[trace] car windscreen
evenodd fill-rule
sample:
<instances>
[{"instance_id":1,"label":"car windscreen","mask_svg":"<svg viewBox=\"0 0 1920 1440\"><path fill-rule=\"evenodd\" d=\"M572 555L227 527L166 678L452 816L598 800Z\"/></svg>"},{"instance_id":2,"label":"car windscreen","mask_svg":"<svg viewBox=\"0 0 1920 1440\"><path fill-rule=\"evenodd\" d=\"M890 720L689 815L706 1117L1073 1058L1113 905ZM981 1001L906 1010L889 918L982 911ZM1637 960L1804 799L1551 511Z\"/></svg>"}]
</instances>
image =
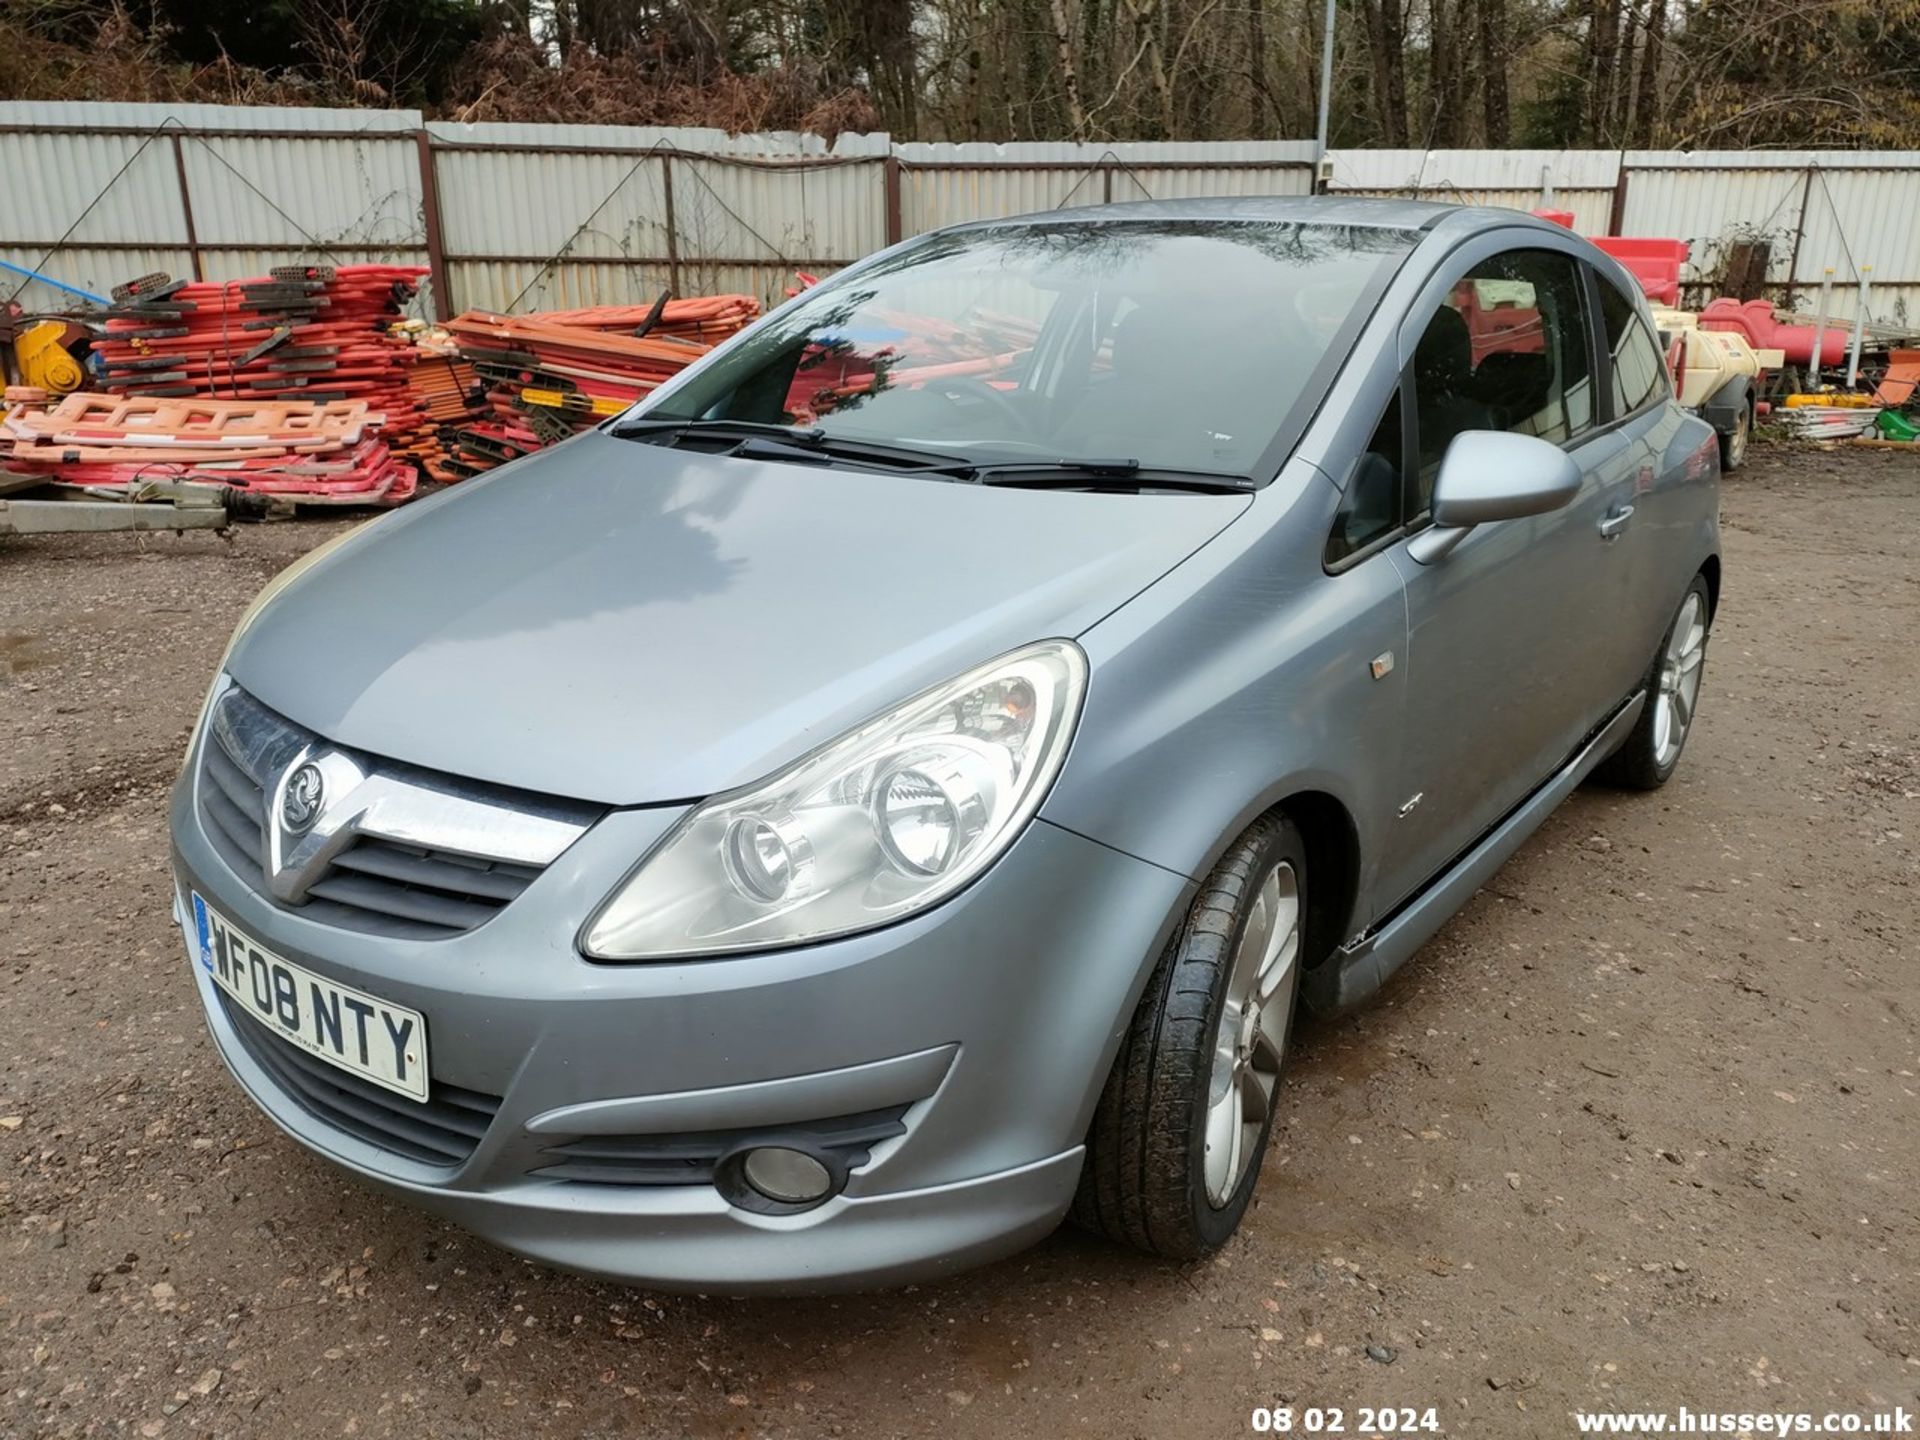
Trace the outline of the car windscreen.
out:
<instances>
[{"instance_id":1,"label":"car windscreen","mask_svg":"<svg viewBox=\"0 0 1920 1440\"><path fill-rule=\"evenodd\" d=\"M847 441L885 442L974 461L1133 461L1148 468L1245 475L1327 384L1380 289L1420 237L1408 229L1248 220L1106 220L1005 225L929 235L836 284L801 295L645 411L647 420L729 420L788 426Z\"/></svg>"}]
</instances>

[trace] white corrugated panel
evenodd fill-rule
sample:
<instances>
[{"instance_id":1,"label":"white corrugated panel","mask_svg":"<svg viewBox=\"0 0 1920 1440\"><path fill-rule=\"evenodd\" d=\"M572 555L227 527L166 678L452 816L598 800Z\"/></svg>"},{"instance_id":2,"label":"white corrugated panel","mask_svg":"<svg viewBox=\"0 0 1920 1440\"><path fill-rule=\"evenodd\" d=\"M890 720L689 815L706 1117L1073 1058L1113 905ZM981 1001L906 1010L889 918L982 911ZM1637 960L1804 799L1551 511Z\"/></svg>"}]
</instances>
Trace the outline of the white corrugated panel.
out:
<instances>
[{"instance_id":1,"label":"white corrugated panel","mask_svg":"<svg viewBox=\"0 0 1920 1440\"><path fill-rule=\"evenodd\" d=\"M1573 212L1575 230L1583 234L1607 234L1619 161L1618 152L1517 150L1497 151L1340 150L1328 152L1334 168L1330 189L1336 193L1416 198L1436 203L1500 207L1528 212L1543 207Z\"/></svg>"},{"instance_id":2,"label":"white corrugated panel","mask_svg":"<svg viewBox=\"0 0 1920 1440\"><path fill-rule=\"evenodd\" d=\"M1717 170L1730 169L1805 169L1809 164L1831 169L1920 168L1920 150L1890 151L1776 150L1722 150L1676 151L1634 150L1625 152L1625 163L1628 168L1653 168Z\"/></svg>"},{"instance_id":3,"label":"white corrugated panel","mask_svg":"<svg viewBox=\"0 0 1920 1440\"><path fill-rule=\"evenodd\" d=\"M1012 166L1067 163L1094 166L1108 160L1120 164L1202 162L1260 163L1270 165L1312 165L1315 147L1311 141L1161 142L1060 142L904 142L891 147L898 158L906 165L977 164L986 163Z\"/></svg>"},{"instance_id":4,"label":"white corrugated panel","mask_svg":"<svg viewBox=\"0 0 1920 1440\"><path fill-rule=\"evenodd\" d=\"M584 256L663 257L667 254L661 181L662 157L560 153L439 150L435 154L444 242L448 256L545 258L562 251Z\"/></svg>"},{"instance_id":5,"label":"white corrugated panel","mask_svg":"<svg viewBox=\"0 0 1920 1440\"><path fill-rule=\"evenodd\" d=\"M828 166L749 166L685 158L673 160L675 213L682 258L784 262L813 270L824 264L845 264L885 245L885 175L881 162L864 161Z\"/></svg>"},{"instance_id":6,"label":"white corrugated panel","mask_svg":"<svg viewBox=\"0 0 1920 1440\"><path fill-rule=\"evenodd\" d=\"M885 243L886 156L901 161L902 232L910 234L965 220L1130 199L1302 193L1310 187L1310 142L890 144L887 135L741 135L691 128L435 124L437 183L452 279L450 305L504 305L538 276L522 307L649 299L667 280L665 160L647 149L675 149L673 193L682 290L741 289L775 300L798 268L829 269ZM0 213L0 256L31 267L72 230L44 267L51 277L98 292L148 269L191 274L171 127L227 132L179 138L207 276L232 279L298 260L424 262L417 111L348 111L184 105L0 103L0 173L10 178ZM1871 264L1879 283L1869 303L1876 318L1906 316L1920 290L1920 152L1627 152L1625 234L1677 236L1693 242L1696 275L1710 272L1730 241L1762 234L1773 242L1773 280L1783 289L1806 201L1797 285L1805 301L1828 263L1847 281L1832 308L1850 315L1854 264ZM1614 151L1330 151L1334 190L1536 208L1545 184L1583 233L1605 232L1623 157ZM21 294L31 304L58 304L56 291L29 283ZM22 283L3 275L0 297Z\"/></svg>"},{"instance_id":7,"label":"white corrugated panel","mask_svg":"<svg viewBox=\"0 0 1920 1440\"><path fill-rule=\"evenodd\" d=\"M1116 202L1139 199L1173 200L1222 196L1288 196L1312 193L1312 169L1296 166L1255 168L1121 170L1114 174L1113 198Z\"/></svg>"},{"instance_id":8,"label":"white corrugated panel","mask_svg":"<svg viewBox=\"0 0 1920 1440\"><path fill-rule=\"evenodd\" d=\"M161 247L102 250L79 246L62 249L43 264L44 252L0 244L0 258L9 264L30 269L103 298L109 296L113 286L140 275L160 271L183 277L192 274L187 251ZM28 311L69 310L82 303L78 297L0 267L0 303L17 298Z\"/></svg>"},{"instance_id":9,"label":"white corrugated panel","mask_svg":"<svg viewBox=\"0 0 1920 1440\"><path fill-rule=\"evenodd\" d=\"M1764 238L1771 243L1768 279L1785 280L1804 187L1804 170L1776 164L1713 168L1691 164L1644 165L1630 156L1626 177L1627 191L1621 233L1632 236L1669 237L1686 240L1692 250L1684 275L1691 280L1714 272L1732 242Z\"/></svg>"},{"instance_id":10,"label":"white corrugated panel","mask_svg":"<svg viewBox=\"0 0 1920 1440\"><path fill-rule=\"evenodd\" d=\"M412 259L423 244L417 161L409 131L421 122L417 111L370 112L187 105L0 104L0 127L45 126L39 133L11 130L0 133L0 172L16 178L0 211L0 241L9 257L34 251L14 263L35 267L55 239L68 237L42 268L52 277L98 292L157 268L186 279L193 274L179 169L185 168L195 230L207 278L234 278L300 260L345 263L388 257ZM308 139L282 133L258 137L197 134L200 129L326 130L340 138ZM51 302L57 291L36 285L21 296L35 303ZM0 283L0 297L12 290L20 277ZM129 133L78 133L72 126Z\"/></svg>"},{"instance_id":11,"label":"white corrugated panel","mask_svg":"<svg viewBox=\"0 0 1920 1440\"><path fill-rule=\"evenodd\" d=\"M1894 336L1907 337L1920 331L1920 284L1886 285L1872 284L1867 297L1868 332L1878 330ZM1802 283L1789 292L1784 285L1769 286L1769 296L1784 315L1790 315L1798 323L1810 323L1821 308L1819 282ZM1859 308L1858 284L1837 276L1830 303L1824 308L1830 320L1849 327ZM1687 298L1695 302L1700 298L1697 292Z\"/></svg>"},{"instance_id":12,"label":"white corrugated panel","mask_svg":"<svg viewBox=\"0 0 1920 1440\"><path fill-rule=\"evenodd\" d=\"M1487 190L1467 192L1450 189L1423 191L1413 198L1404 190L1376 189L1341 189L1338 194L1402 199L1415 198L1430 203L1494 207L1529 212L1542 207L1539 192ZM1613 199L1613 190L1564 190L1555 193L1550 208L1573 213L1575 232L1584 235L1603 235L1607 233Z\"/></svg>"},{"instance_id":13,"label":"white corrugated panel","mask_svg":"<svg viewBox=\"0 0 1920 1440\"><path fill-rule=\"evenodd\" d=\"M0 126L65 127L116 127L152 131L168 124L187 128L268 131L324 130L345 132L416 131L424 121L418 110L366 110L311 107L262 107L136 102L46 102L0 101Z\"/></svg>"},{"instance_id":14,"label":"white corrugated panel","mask_svg":"<svg viewBox=\"0 0 1920 1440\"><path fill-rule=\"evenodd\" d=\"M512 313L614 304L633 305L649 304L669 282L666 267L604 261L562 261L552 265L521 261L448 261L451 313L472 309Z\"/></svg>"},{"instance_id":15,"label":"white corrugated panel","mask_svg":"<svg viewBox=\"0 0 1920 1440\"><path fill-rule=\"evenodd\" d=\"M188 137L181 144L198 239L206 245L239 244L269 247L338 242L366 245L419 245L423 240L418 152L411 137L342 136L337 139L266 137Z\"/></svg>"},{"instance_id":16,"label":"white corrugated panel","mask_svg":"<svg viewBox=\"0 0 1920 1440\"><path fill-rule=\"evenodd\" d=\"M426 127L435 140L450 145L521 145L551 150L558 147L625 149L663 148L747 157L886 157L890 139L885 133L867 134L842 133L831 142L816 134L786 131L733 134L705 127L610 126L604 125L496 123L463 124L435 121Z\"/></svg>"},{"instance_id":17,"label":"white corrugated panel","mask_svg":"<svg viewBox=\"0 0 1920 1440\"><path fill-rule=\"evenodd\" d=\"M1041 170L1010 167L1006 170L915 168L902 172L902 234L912 235L971 220L1049 211L1066 205L1100 203L1106 194L1099 171Z\"/></svg>"},{"instance_id":18,"label":"white corrugated panel","mask_svg":"<svg viewBox=\"0 0 1920 1440\"><path fill-rule=\"evenodd\" d=\"M671 285L671 273L665 265L596 261L561 261L550 266L525 262L449 262L449 281L453 302L451 312L474 309L521 313L546 309L568 309L610 304L647 305ZM695 261L680 266L680 291L689 294L744 293L754 295L768 308L785 298L785 290L796 283L789 268L777 262L763 266L721 265Z\"/></svg>"},{"instance_id":19,"label":"white corrugated panel","mask_svg":"<svg viewBox=\"0 0 1920 1440\"><path fill-rule=\"evenodd\" d=\"M1857 278L1857 267L1867 266L1875 284L1920 284L1920 167L1884 170L1855 167L1830 167L1823 163L1815 170L1807 204L1805 231L1800 247L1797 281L1817 284L1824 268L1831 265L1841 280ZM1870 309L1877 313L1880 307L1870 299Z\"/></svg>"},{"instance_id":20,"label":"white corrugated panel","mask_svg":"<svg viewBox=\"0 0 1920 1440\"><path fill-rule=\"evenodd\" d=\"M902 233L913 234L969 220L1042 212L1064 207L1155 198L1190 198L1211 195L1303 194L1311 190L1312 142L1253 142L1089 143L1061 142L982 143L908 143L893 147L902 164Z\"/></svg>"},{"instance_id":21,"label":"white corrugated panel","mask_svg":"<svg viewBox=\"0 0 1920 1440\"><path fill-rule=\"evenodd\" d=\"M0 175L6 176L4 203L0 203L0 242L52 244L72 228L72 241L121 242L184 240L186 234L171 146L166 139L147 141L135 136L38 133L0 133Z\"/></svg>"},{"instance_id":22,"label":"white corrugated panel","mask_svg":"<svg viewBox=\"0 0 1920 1440\"><path fill-rule=\"evenodd\" d=\"M1110 167L1032 169L1013 164L1003 169L947 169L936 167L906 169L902 177L902 233L915 234L971 220L1044 212L1067 207L1153 199L1174 199L1224 195L1301 195L1311 191L1311 171L1286 167L1217 169Z\"/></svg>"},{"instance_id":23,"label":"white corrugated panel","mask_svg":"<svg viewBox=\"0 0 1920 1440\"><path fill-rule=\"evenodd\" d=\"M477 258L546 258L565 250L569 256L665 261L669 254L663 171L671 165L677 250L684 260L763 262L814 269L854 260L885 244L885 179L881 160L857 156L835 163L809 163L796 153L786 162L734 163L737 157L705 159L640 153L525 152L446 147L436 150L442 219L448 255Z\"/></svg>"},{"instance_id":24,"label":"white corrugated panel","mask_svg":"<svg viewBox=\"0 0 1920 1440\"><path fill-rule=\"evenodd\" d=\"M1331 190L1421 196L1425 198L1453 198L1452 192L1518 192L1532 197L1524 208L1537 207L1543 187L1549 180L1555 190L1611 190L1619 167L1618 151L1481 150L1340 150L1327 152L1333 171Z\"/></svg>"}]
</instances>

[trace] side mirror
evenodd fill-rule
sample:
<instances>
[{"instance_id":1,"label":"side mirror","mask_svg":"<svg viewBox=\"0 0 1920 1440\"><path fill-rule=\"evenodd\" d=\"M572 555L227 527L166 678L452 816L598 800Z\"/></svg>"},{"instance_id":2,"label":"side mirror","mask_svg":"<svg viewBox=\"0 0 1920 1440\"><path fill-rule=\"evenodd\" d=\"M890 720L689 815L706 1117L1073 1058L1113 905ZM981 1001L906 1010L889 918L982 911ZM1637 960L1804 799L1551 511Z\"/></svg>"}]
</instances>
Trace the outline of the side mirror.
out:
<instances>
[{"instance_id":1,"label":"side mirror","mask_svg":"<svg viewBox=\"0 0 1920 1440\"><path fill-rule=\"evenodd\" d=\"M1538 438L1518 433L1474 430L1455 435L1443 457L1432 499L1433 526L1415 537L1408 552L1417 562L1430 565L1448 553L1477 525L1549 512L1570 503L1580 488L1581 471L1564 450Z\"/></svg>"}]
</instances>

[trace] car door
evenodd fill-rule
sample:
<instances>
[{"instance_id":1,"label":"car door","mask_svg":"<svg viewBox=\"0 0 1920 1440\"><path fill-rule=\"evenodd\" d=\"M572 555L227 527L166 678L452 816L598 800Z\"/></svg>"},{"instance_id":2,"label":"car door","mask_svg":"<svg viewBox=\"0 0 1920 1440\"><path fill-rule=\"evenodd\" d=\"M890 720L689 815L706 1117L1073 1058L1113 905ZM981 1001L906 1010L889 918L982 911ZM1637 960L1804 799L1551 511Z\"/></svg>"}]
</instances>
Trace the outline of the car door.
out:
<instances>
[{"instance_id":1,"label":"car door","mask_svg":"<svg viewBox=\"0 0 1920 1440\"><path fill-rule=\"evenodd\" d=\"M1405 729L1399 764L1399 800L1379 883L1382 897L1405 898L1478 839L1564 761L1634 683L1625 671L1628 575L1613 544L1644 453L1633 436L1604 424L1597 383L1599 364L1583 267L1571 248L1529 231L1523 243L1483 237L1462 250L1429 288L1409 320L1406 376L1414 434L1409 534L1423 527L1447 443L1464 430L1487 429L1529 433L1565 448L1582 470L1582 489L1566 507L1546 514L1478 526L1449 553L1430 564L1415 560L1403 541L1390 552L1406 587L1408 622Z\"/></svg>"},{"instance_id":2,"label":"car door","mask_svg":"<svg viewBox=\"0 0 1920 1440\"><path fill-rule=\"evenodd\" d=\"M1671 401L1672 389L1664 355L1639 301L1616 277L1589 267L1603 374L1602 403L1609 421L1634 448L1633 513L1616 541L1617 558L1628 573L1633 608L1618 629L1626 664L1637 678L1646 671L1692 573L1700 518L1700 476L1707 470L1696 445L1687 445L1688 419ZM1717 465L1717 453L1704 459Z\"/></svg>"}]
</instances>

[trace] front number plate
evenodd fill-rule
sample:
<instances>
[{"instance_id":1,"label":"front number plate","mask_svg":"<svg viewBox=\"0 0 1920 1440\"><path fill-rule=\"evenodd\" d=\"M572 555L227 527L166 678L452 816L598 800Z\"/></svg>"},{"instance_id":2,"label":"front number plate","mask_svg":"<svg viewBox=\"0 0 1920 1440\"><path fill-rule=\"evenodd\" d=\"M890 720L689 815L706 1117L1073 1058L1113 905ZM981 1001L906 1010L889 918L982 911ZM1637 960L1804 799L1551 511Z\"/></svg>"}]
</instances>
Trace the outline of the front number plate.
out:
<instances>
[{"instance_id":1,"label":"front number plate","mask_svg":"<svg viewBox=\"0 0 1920 1440\"><path fill-rule=\"evenodd\" d=\"M267 951L235 928L194 893L191 898L199 961L214 983L279 1038L336 1067L421 1103L429 1098L429 1082L424 1017L417 1012L332 981Z\"/></svg>"}]
</instances>

